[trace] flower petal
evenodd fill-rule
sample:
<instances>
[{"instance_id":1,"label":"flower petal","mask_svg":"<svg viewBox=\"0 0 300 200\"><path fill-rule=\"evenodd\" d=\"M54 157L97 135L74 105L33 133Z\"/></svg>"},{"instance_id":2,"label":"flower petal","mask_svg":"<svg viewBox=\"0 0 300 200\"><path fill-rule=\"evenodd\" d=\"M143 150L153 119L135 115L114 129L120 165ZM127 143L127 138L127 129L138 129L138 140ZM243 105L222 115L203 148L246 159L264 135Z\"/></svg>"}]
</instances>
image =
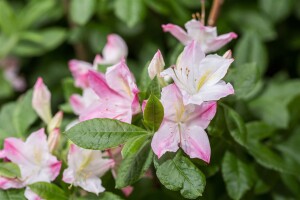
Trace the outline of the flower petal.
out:
<instances>
[{"instance_id":1,"label":"flower petal","mask_svg":"<svg viewBox=\"0 0 300 200\"><path fill-rule=\"evenodd\" d=\"M183 118L186 118L185 123L188 126L199 126L203 128L204 129L206 129L210 122L213 118L214 117L216 112L217 106L216 102L205 102L200 105L196 105L190 104L186 106L186 110L185 115Z\"/></svg>"},{"instance_id":2,"label":"flower petal","mask_svg":"<svg viewBox=\"0 0 300 200\"><path fill-rule=\"evenodd\" d=\"M204 100L202 101L215 101L234 93L234 91L233 86L229 83L226 84L224 81L220 81L216 84L211 86L203 87L197 95L194 95L194 97L200 97ZM192 97L191 102L193 102L193 98Z\"/></svg>"},{"instance_id":3,"label":"flower petal","mask_svg":"<svg viewBox=\"0 0 300 200\"><path fill-rule=\"evenodd\" d=\"M105 189L101 184L101 179L97 177L92 177L90 178L78 181L77 180L74 184L75 186L79 186L85 190L89 192L94 193L97 195L100 193L105 191Z\"/></svg>"},{"instance_id":4,"label":"flower petal","mask_svg":"<svg viewBox=\"0 0 300 200\"><path fill-rule=\"evenodd\" d=\"M119 94L125 98L130 100L132 103L132 101L135 97L135 96L139 91L136 85L135 80L124 60L113 66L108 68L106 74L106 81L110 88L111 88Z\"/></svg>"},{"instance_id":5,"label":"flower petal","mask_svg":"<svg viewBox=\"0 0 300 200\"><path fill-rule=\"evenodd\" d=\"M93 67L90 63L78 60L72 59L74 60L70 60L68 64L69 64L69 68L75 80L75 86L82 88L87 88L88 86L88 71L92 69L93 69Z\"/></svg>"},{"instance_id":6,"label":"flower petal","mask_svg":"<svg viewBox=\"0 0 300 200\"><path fill-rule=\"evenodd\" d=\"M115 34L111 34L107 36L107 42L103 50L103 59L101 62L101 64L115 64L119 62L123 59L127 57L128 51L128 50L127 46L125 42L119 35Z\"/></svg>"},{"instance_id":7,"label":"flower petal","mask_svg":"<svg viewBox=\"0 0 300 200\"><path fill-rule=\"evenodd\" d=\"M231 33L224 34L217 37L215 39L208 42L206 51L207 53L216 51L220 49L222 47L228 43L233 39L237 38L237 34L233 32L229 32Z\"/></svg>"},{"instance_id":8,"label":"flower petal","mask_svg":"<svg viewBox=\"0 0 300 200\"><path fill-rule=\"evenodd\" d=\"M176 25L172 24L165 24L167 25L162 25L162 27L164 32L169 32L182 43L185 45L187 45L191 40L191 39L184 30L180 27Z\"/></svg>"},{"instance_id":9,"label":"flower petal","mask_svg":"<svg viewBox=\"0 0 300 200\"><path fill-rule=\"evenodd\" d=\"M184 24L187 30L188 35L194 40L199 42L203 45L207 41L211 40L217 37L217 32L216 27L204 26L200 21L193 19Z\"/></svg>"},{"instance_id":10,"label":"flower petal","mask_svg":"<svg viewBox=\"0 0 300 200\"><path fill-rule=\"evenodd\" d=\"M163 121L163 122L161 126L157 132L155 133L151 143L151 146L154 152L158 157L159 158L166 152L175 152L178 150L179 146L180 139L179 137L180 133L179 132L178 125L174 123L166 122L168 121Z\"/></svg>"},{"instance_id":11,"label":"flower petal","mask_svg":"<svg viewBox=\"0 0 300 200\"><path fill-rule=\"evenodd\" d=\"M208 163L210 162L210 157L211 151L208 137L206 133L202 127L198 126L193 126L189 127L182 127L182 132L181 147L184 151L184 152L190 156L190 158L198 158L203 160Z\"/></svg>"}]
</instances>

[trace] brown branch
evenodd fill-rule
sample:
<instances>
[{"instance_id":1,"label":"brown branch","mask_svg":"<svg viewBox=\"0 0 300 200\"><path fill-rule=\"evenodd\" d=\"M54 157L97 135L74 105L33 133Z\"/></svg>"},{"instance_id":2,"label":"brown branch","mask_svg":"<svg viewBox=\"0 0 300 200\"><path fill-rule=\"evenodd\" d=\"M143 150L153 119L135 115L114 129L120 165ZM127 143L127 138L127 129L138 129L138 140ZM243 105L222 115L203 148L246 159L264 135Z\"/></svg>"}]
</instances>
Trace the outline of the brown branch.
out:
<instances>
[{"instance_id":1,"label":"brown branch","mask_svg":"<svg viewBox=\"0 0 300 200\"><path fill-rule=\"evenodd\" d=\"M224 0L214 0L213 3L212 8L211 8L208 20L208 25L211 26L215 26L219 13L221 9L222 3L223 5Z\"/></svg>"},{"instance_id":2,"label":"brown branch","mask_svg":"<svg viewBox=\"0 0 300 200\"><path fill-rule=\"evenodd\" d=\"M201 22L204 26L205 24L205 0L201 0Z\"/></svg>"},{"instance_id":3,"label":"brown branch","mask_svg":"<svg viewBox=\"0 0 300 200\"><path fill-rule=\"evenodd\" d=\"M73 47L77 58L81 60L87 60L88 57L86 52L85 47L82 42L77 42L73 44ZM69 27L71 30L76 28L78 26L72 22L69 17L69 12L70 4L69 0L64 0L63 3L65 16L67 20Z\"/></svg>"}]
</instances>

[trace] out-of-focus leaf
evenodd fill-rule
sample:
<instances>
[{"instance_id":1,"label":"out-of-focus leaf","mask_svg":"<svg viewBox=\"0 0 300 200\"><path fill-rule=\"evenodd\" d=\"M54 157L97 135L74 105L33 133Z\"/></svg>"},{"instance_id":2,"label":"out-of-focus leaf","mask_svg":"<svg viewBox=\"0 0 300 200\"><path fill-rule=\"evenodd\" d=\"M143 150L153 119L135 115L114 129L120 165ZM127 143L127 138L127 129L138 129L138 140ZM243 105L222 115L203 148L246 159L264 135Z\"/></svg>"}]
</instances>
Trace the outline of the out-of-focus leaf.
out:
<instances>
[{"instance_id":1,"label":"out-of-focus leaf","mask_svg":"<svg viewBox=\"0 0 300 200\"><path fill-rule=\"evenodd\" d=\"M2 106L0 112L0 145L6 137L11 137L16 136L17 132L12 122L13 120L13 114L16 107L16 103L14 101L13 103L9 103Z\"/></svg>"},{"instance_id":2,"label":"out-of-focus leaf","mask_svg":"<svg viewBox=\"0 0 300 200\"><path fill-rule=\"evenodd\" d=\"M71 0L70 7L70 17L72 21L80 25L85 25L93 15L96 4L96 0Z\"/></svg>"},{"instance_id":3,"label":"out-of-focus leaf","mask_svg":"<svg viewBox=\"0 0 300 200\"><path fill-rule=\"evenodd\" d=\"M18 25L19 25L17 19L16 21L16 16L14 11L10 5L6 0L0 0L0 6L1 10L0 15L0 30L2 30L5 34L9 35L15 33L18 29L19 28Z\"/></svg>"},{"instance_id":4,"label":"out-of-focus leaf","mask_svg":"<svg viewBox=\"0 0 300 200\"><path fill-rule=\"evenodd\" d=\"M282 128L287 128L289 124L290 119L287 105L297 96L300 95L300 81L296 80L289 80L291 81L277 82L269 82L266 88L262 94L258 97L254 99L249 103L249 107L253 114L261 119L265 122L275 127Z\"/></svg>"},{"instance_id":5,"label":"out-of-focus leaf","mask_svg":"<svg viewBox=\"0 0 300 200\"><path fill-rule=\"evenodd\" d=\"M22 189L10 189L8 190L0 190L0 199L3 200L26 200L25 196L24 195L24 190Z\"/></svg>"},{"instance_id":6,"label":"out-of-focus leaf","mask_svg":"<svg viewBox=\"0 0 300 200\"><path fill-rule=\"evenodd\" d=\"M216 115L215 116L212 120L207 129L208 130L208 134L215 137L221 136L226 130L226 123L223 122L225 122L224 109L220 106L218 106Z\"/></svg>"},{"instance_id":7,"label":"out-of-focus leaf","mask_svg":"<svg viewBox=\"0 0 300 200\"><path fill-rule=\"evenodd\" d=\"M18 17L20 21L20 23L19 24L21 29L25 29L31 26L34 26L36 22L40 20L40 18L44 16L45 14L46 13L51 12L55 5L55 1L53 0L44 0L42 1L30 1L21 11Z\"/></svg>"},{"instance_id":8,"label":"out-of-focus leaf","mask_svg":"<svg viewBox=\"0 0 300 200\"><path fill-rule=\"evenodd\" d=\"M82 197L76 197L76 200L122 200L124 199L115 194L110 192L103 192L96 196L95 194L91 194L91 193L86 196Z\"/></svg>"},{"instance_id":9,"label":"out-of-focus leaf","mask_svg":"<svg viewBox=\"0 0 300 200\"><path fill-rule=\"evenodd\" d=\"M0 69L0 99L8 97L12 95L13 93L13 89L10 83L5 79L4 74L2 69Z\"/></svg>"},{"instance_id":10,"label":"out-of-focus leaf","mask_svg":"<svg viewBox=\"0 0 300 200\"><path fill-rule=\"evenodd\" d=\"M232 69L232 81L234 86L235 94L238 98L243 99L247 99L249 95L255 88L256 84L257 84L260 77L259 73L259 69L257 67L256 63L247 63Z\"/></svg>"},{"instance_id":11,"label":"out-of-focus leaf","mask_svg":"<svg viewBox=\"0 0 300 200\"><path fill-rule=\"evenodd\" d=\"M6 162L8 163L0 163L0 176L4 177L11 178L21 177L20 169L19 169L18 165L15 164L10 162Z\"/></svg>"},{"instance_id":12,"label":"out-of-focus leaf","mask_svg":"<svg viewBox=\"0 0 300 200\"><path fill-rule=\"evenodd\" d=\"M25 135L28 130L30 126L37 118L37 116L35 112L32 107L32 90L30 90L23 96L21 96L17 102L16 106L13 113L13 126L14 126L16 130L18 135L25 136Z\"/></svg>"},{"instance_id":13,"label":"out-of-focus leaf","mask_svg":"<svg viewBox=\"0 0 300 200\"><path fill-rule=\"evenodd\" d=\"M223 104L221 104L224 109L225 117L225 121L230 134L237 143L243 146L245 146L247 141L247 130L244 122L240 115L235 111L229 107Z\"/></svg>"},{"instance_id":14,"label":"out-of-focus leaf","mask_svg":"<svg viewBox=\"0 0 300 200\"><path fill-rule=\"evenodd\" d=\"M0 46L1 44L0 53L0 59L3 58L12 51L15 46L18 42L18 40L19 40L17 35L14 35L6 36L2 34L0 34Z\"/></svg>"},{"instance_id":15,"label":"out-of-focus leaf","mask_svg":"<svg viewBox=\"0 0 300 200\"><path fill-rule=\"evenodd\" d=\"M149 8L150 8L158 13L163 15L167 15L171 12L170 8L166 2L167 1L155 0L145 0L145 2Z\"/></svg>"},{"instance_id":16,"label":"out-of-focus leaf","mask_svg":"<svg viewBox=\"0 0 300 200\"><path fill-rule=\"evenodd\" d=\"M294 0L275 0L277 1L269 0L259 0L259 6L268 16L273 22L277 22L282 20L288 16L292 10L294 4Z\"/></svg>"},{"instance_id":17,"label":"out-of-focus leaf","mask_svg":"<svg viewBox=\"0 0 300 200\"><path fill-rule=\"evenodd\" d=\"M38 37L33 37L34 32L31 32L32 37L35 39L34 41L23 41L18 44L13 50L14 53L21 56L33 56L40 55L48 51L52 50L58 46L64 41L66 37L66 33L65 29L55 27L57 28L49 28L42 31L36 32L37 36ZM39 37L40 37L40 41L36 40Z\"/></svg>"},{"instance_id":18,"label":"out-of-focus leaf","mask_svg":"<svg viewBox=\"0 0 300 200\"><path fill-rule=\"evenodd\" d=\"M80 94L81 92L81 90L80 89L75 87L74 84L74 79L72 78L67 78L65 79L64 79L62 83L64 94L65 100L67 101L69 100L71 95L76 94Z\"/></svg>"},{"instance_id":19,"label":"out-of-focus leaf","mask_svg":"<svg viewBox=\"0 0 300 200\"><path fill-rule=\"evenodd\" d=\"M247 132L247 140L261 140L269 137L273 135L275 131L275 128L261 121L253 121L255 122L250 122L246 124Z\"/></svg>"},{"instance_id":20,"label":"out-of-focus leaf","mask_svg":"<svg viewBox=\"0 0 300 200\"><path fill-rule=\"evenodd\" d=\"M168 189L175 191L180 191L181 195L186 198L190 199L194 199L202 195L204 191L206 183L205 176L189 159L182 155L181 151L178 151L175 156L176 157L172 157L168 154L165 154L162 158L158 159L155 155L154 159L154 163L156 170L156 174L161 183Z\"/></svg>"},{"instance_id":21,"label":"out-of-focus leaf","mask_svg":"<svg viewBox=\"0 0 300 200\"><path fill-rule=\"evenodd\" d=\"M116 0L115 3L114 7L116 16L121 20L127 24L127 26L132 27L136 25L138 23L143 20L146 11L144 1L142 0Z\"/></svg>"},{"instance_id":22,"label":"out-of-focus leaf","mask_svg":"<svg viewBox=\"0 0 300 200\"><path fill-rule=\"evenodd\" d=\"M243 67L244 64L249 63L255 63L258 70L259 75L261 76L265 72L267 65L267 60L268 58L266 49L264 45L257 35L253 32L246 32L238 42L235 49L234 54L235 60L234 64L237 68L239 67Z\"/></svg>"},{"instance_id":23,"label":"out-of-focus leaf","mask_svg":"<svg viewBox=\"0 0 300 200\"><path fill-rule=\"evenodd\" d=\"M232 7L231 10L227 10L230 19L237 27L238 28L245 34L250 31L254 32L256 37L260 38L262 40L267 40L267 41L275 39L276 35L273 25L270 19L266 17L261 13L256 10L252 9L249 9L249 7L244 8L238 7Z\"/></svg>"},{"instance_id":24,"label":"out-of-focus leaf","mask_svg":"<svg viewBox=\"0 0 300 200\"><path fill-rule=\"evenodd\" d=\"M232 199L241 199L244 194L252 187L253 183L253 178L251 166L241 160L233 154L228 151L227 151L223 159L222 164L222 174L224 181L225 182L227 191L229 195Z\"/></svg>"}]
</instances>

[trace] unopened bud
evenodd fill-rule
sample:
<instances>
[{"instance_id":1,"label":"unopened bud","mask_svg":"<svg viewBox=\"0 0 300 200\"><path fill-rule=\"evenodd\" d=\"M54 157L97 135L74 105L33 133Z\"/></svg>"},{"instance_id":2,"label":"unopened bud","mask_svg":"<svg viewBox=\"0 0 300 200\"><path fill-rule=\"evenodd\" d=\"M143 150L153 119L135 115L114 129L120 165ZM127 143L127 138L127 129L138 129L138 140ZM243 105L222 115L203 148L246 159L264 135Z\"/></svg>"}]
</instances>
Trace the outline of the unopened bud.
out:
<instances>
[{"instance_id":1,"label":"unopened bud","mask_svg":"<svg viewBox=\"0 0 300 200\"><path fill-rule=\"evenodd\" d=\"M232 58L232 52L233 51L229 50L225 52L223 56L223 58L230 59Z\"/></svg>"},{"instance_id":2,"label":"unopened bud","mask_svg":"<svg viewBox=\"0 0 300 200\"><path fill-rule=\"evenodd\" d=\"M55 128L60 128L61 123L63 118L63 113L64 112L60 111L58 112L57 112L53 118L51 120L48 125L48 133L52 132Z\"/></svg>"},{"instance_id":3,"label":"unopened bud","mask_svg":"<svg viewBox=\"0 0 300 200\"><path fill-rule=\"evenodd\" d=\"M160 72L164 69L165 63L161 53L160 50L158 50L151 61L148 67L148 73L151 80L155 78L155 76L160 74Z\"/></svg>"},{"instance_id":4,"label":"unopened bud","mask_svg":"<svg viewBox=\"0 0 300 200\"><path fill-rule=\"evenodd\" d=\"M52 132L49 133L48 139L48 143L49 151L52 152L56 149L59 143L60 139L60 130L59 128L55 128Z\"/></svg>"},{"instance_id":5,"label":"unopened bud","mask_svg":"<svg viewBox=\"0 0 300 200\"><path fill-rule=\"evenodd\" d=\"M41 119L47 124L49 123L52 117L51 110L51 101L50 103L51 98L51 94L47 87L43 82L43 78L39 77L34 86L33 96L32 101L32 106L33 108Z\"/></svg>"}]
</instances>

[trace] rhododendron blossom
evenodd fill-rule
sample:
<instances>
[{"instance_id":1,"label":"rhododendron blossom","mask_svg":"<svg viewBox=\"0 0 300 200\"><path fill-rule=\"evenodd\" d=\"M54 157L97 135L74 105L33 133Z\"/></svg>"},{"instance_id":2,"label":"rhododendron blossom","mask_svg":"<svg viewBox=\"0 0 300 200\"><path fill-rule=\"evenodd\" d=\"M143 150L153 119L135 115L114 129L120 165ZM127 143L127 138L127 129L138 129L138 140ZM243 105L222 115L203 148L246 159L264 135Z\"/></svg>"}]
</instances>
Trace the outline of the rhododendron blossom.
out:
<instances>
[{"instance_id":1,"label":"rhododendron blossom","mask_svg":"<svg viewBox=\"0 0 300 200\"><path fill-rule=\"evenodd\" d=\"M192 158L198 158L203 160L209 164L211 151L208 137L204 129L207 127L216 112L216 102L209 102L198 105L184 105L183 102L182 95L175 84L172 84L162 89L161 101L164 108L164 119L158 131L154 135L151 145L154 152L159 158L166 152L176 152L181 147L187 155L188 155Z\"/></svg>"},{"instance_id":2,"label":"rhododendron blossom","mask_svg":"<svg viewBox=\"0 0 300 200\"><path fill-rule=\"evenodd\" d=\"M1 177L0 180L0 188L4 189L15 188L20 188L38 182L50 182L54 180L58 175L61 167L61 162L56 159L56 157L50 154L45 134L44 129L40 129L29 136L25 142L19 139L15 138L6 138L4 142L3 157L7 159L11 162L19 166L21 174L21 178L9 179Z\"/></svg>"},{"instance_id":3,"label":"rhododendron blossom","mask_svg":"<svg viewBox=\"0 0 300 200\"><path fill-rule=\"evenodd\" d=\"M202 50L206 53L213 52L218 50L222 47L228 43L233 39L237 38L237 34L236 34L232 32L218 36L217 35L217 31L216 27L204 26L200 21L193 19L192 19L185 24L185 28L187 29L187 33L180 27L176 25L172 24L170 24L162 25L162 27L165 32L169 32L181 42L182 44L187 45L192 41L196 41L200 43L201 45Z\"/></svg>"},{"instance_id":4,"label":"rhododendron blossom","mask_svg":"<svg viewBox=\"0 0 300 200\"><path fill-rule=\"evenodd\" d=\"M136 85L135 80L128 68L124 60L119 63L111 67L107 68L107 73L106 71L105 77L100 73L93 71L89 71L88 77L90 86L97 95L100 100L95 100L90 105L84 104L86 101L79 101L79 95L76 100L76 98L72 97L71 101L73 108L80 114L79 118L81 122L89 119L98 118L105 118L116 119L124 122L131 123L132 116L140 111L140 108L137 95L139 91ZM87 101L90 101L93 98L88 98Z\"/></svg>"},{"instance_id":5,"label":"rhododendron blossom","mask_svg":"<svg viewBox=\"0 0 300 200\"><path fill-rule=\"evenodd\" d=\"M39 77L36 82L34 86L32 101L32 106L33 108L42 120L47 124L51 121L52 116L51 111L51 94L47 87L44 83L42 78L40 77Z\"/></svg>"},{"instance_id":6,"label":"rhododendron blossom","mask_svg":"<svg viewBox=\"0 0 300 200\"><path fill-rule=\"evenodd\" d=\"M114 160L105 158L103 158L103 154L100 151L83 149L73 144L72 143L69 150L68 159L68 168L64 170L63 177L63 181L71 184L75 186L80 186L85 190L97 194L98 194L106 189L102 187L100 177L105 174L108 170L114 166Z\"/></svg>"},{"instance_id":7,"label":"rhododendron blossom","mask_svg":"<svg viewBox=\"0 0 300 200\"><path fill-rule=\"evenodd\" d=\"M165 64L164 60L160 51L161 50L158 50L151 61L148 67L148 73L151 80L155 78L155 76L160 74L161 71L163 71Z\"/></svg>"},{"instance_id":8,"label":"rhododendron blossom","mask_svg":"<svg viewBox=\"0 0 300 200\"><path fill-rule=\"evenodd\" d=\"M187 46L186 46L177 61L176 66L172 66L161 73L162 76L170 76L174 81L180 90L183 96L184 104L196 104L200 105L204 102L211 101L215 101L234 93L234 89L230 83L226 83L221 79L225 76L230 65L233 61L233 59L224 58L224 57L216 55L207 55L206 57L204 53L201 49L201 45L196 42L192 42Z\"/></svg>"}]
</instances>

